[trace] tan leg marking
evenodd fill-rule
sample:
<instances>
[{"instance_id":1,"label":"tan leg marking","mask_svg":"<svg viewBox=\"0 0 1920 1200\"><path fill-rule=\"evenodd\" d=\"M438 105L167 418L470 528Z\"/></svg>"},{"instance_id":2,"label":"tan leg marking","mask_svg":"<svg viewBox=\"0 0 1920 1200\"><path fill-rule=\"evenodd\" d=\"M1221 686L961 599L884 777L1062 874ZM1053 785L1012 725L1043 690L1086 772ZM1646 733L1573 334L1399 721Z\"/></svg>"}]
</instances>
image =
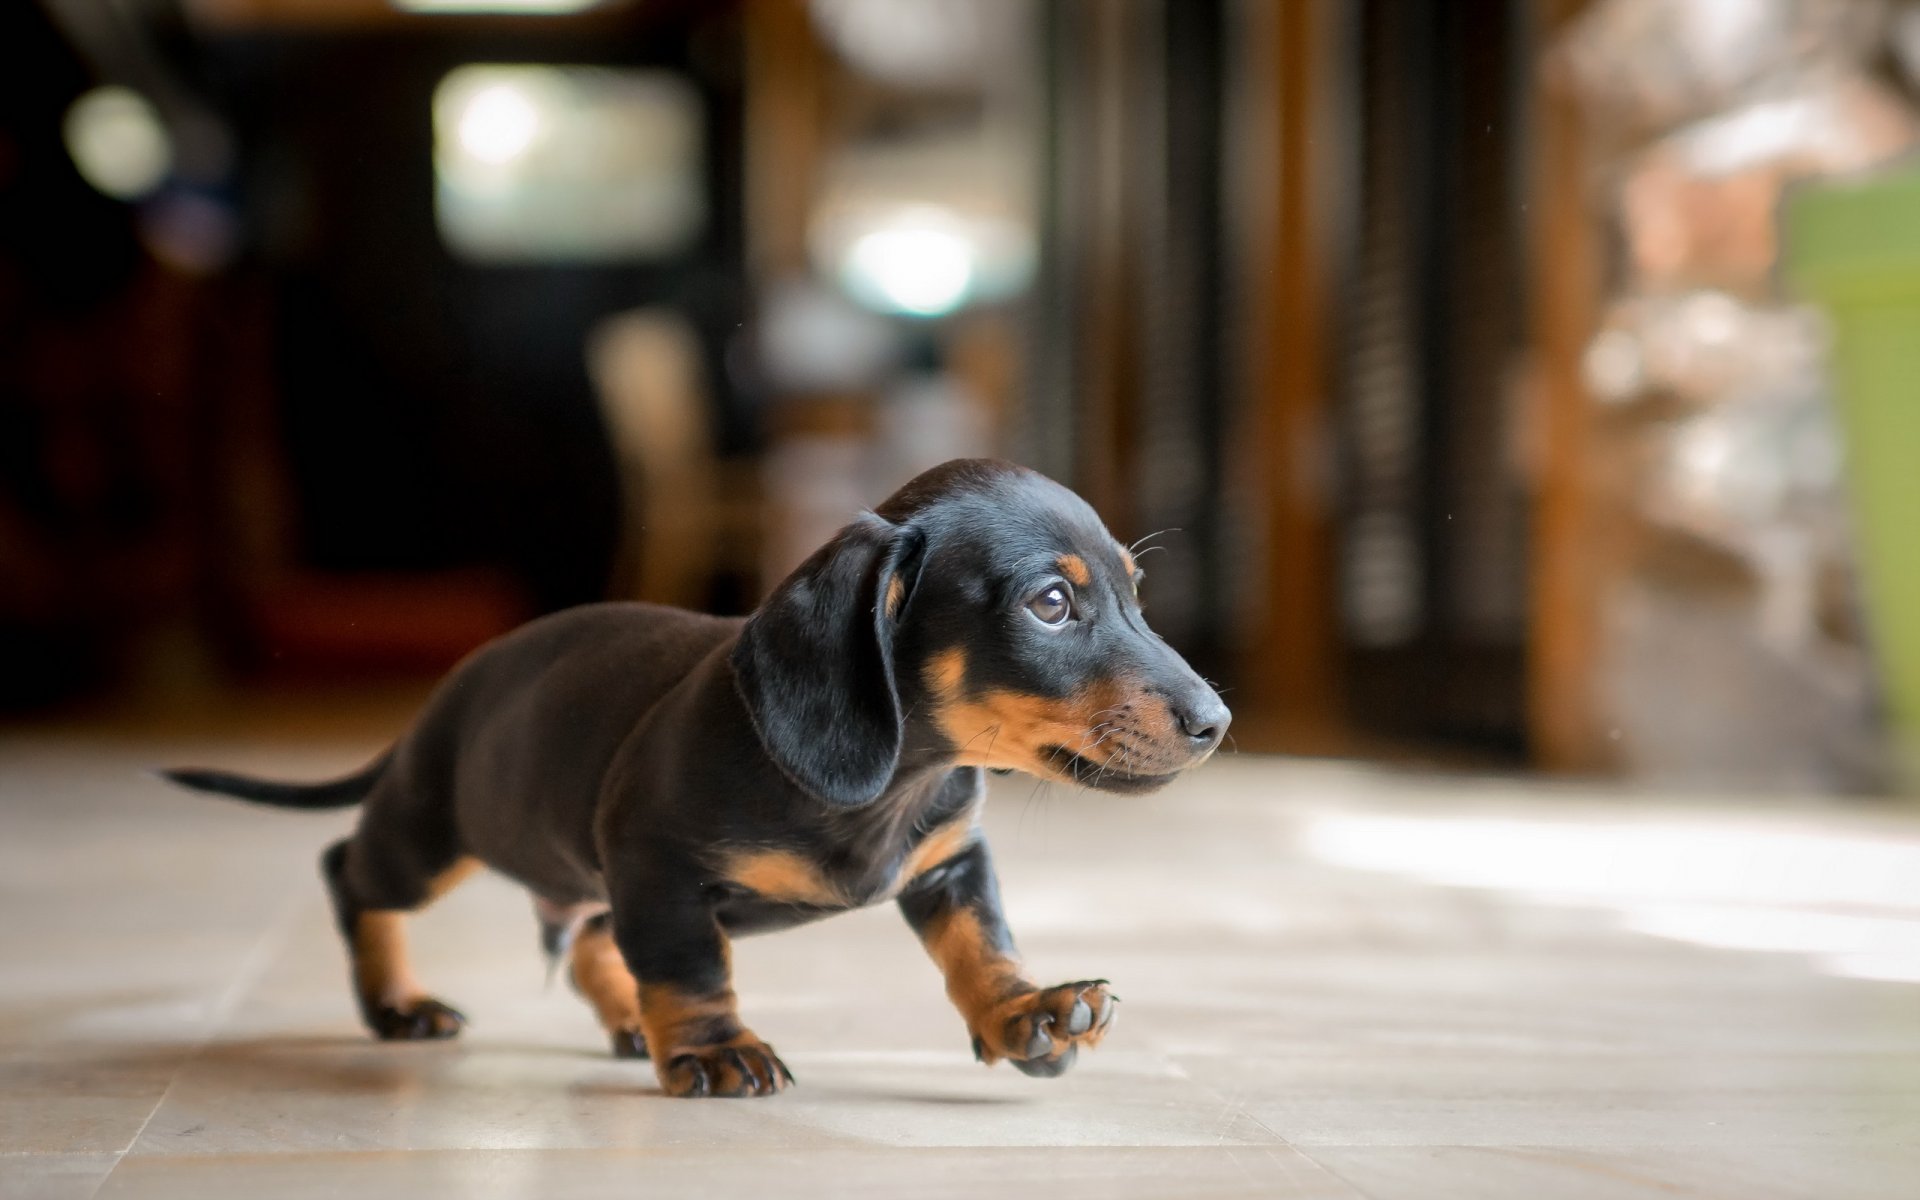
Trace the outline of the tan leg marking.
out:
<instances>
[{"instance_id":1,"label":"tan leg marking","mask_svg":"<svg viewBox=\"0 0 1920 1200\"><path fill-rule=\"evenodd\" d=\"M977 915L968 909L957 909L933 921L925 931L925 946L946 977L948 994L969 1028L977 1058L990 1065L1003 1058L1012 1060L1023 1073L1044 1077L1058 1076L1074 1063L1079 1047L1094 1047L1104 1038L1115 1013L1115 1002L1104 981L1087 980L1040 990L1025 978L1017 960L991 945L983 934Z\"/></svg>"},{"instance_id":2,"label":"tan leg marking","mask_svg":"<svg viewBox=\"0 0 1920 1200\"><path fill-rule=\"evenodd\" d=\"M942 915L929 924L924 935L925 947L945 978L947 993L977 1042L982 1059L990 1063L1007 1055L1008 1049L999 1033L1003 1021L994 1020L997 1012L1008 1001L1036 989L1023 975L1018 961L988 944L975 913L962 907Z\"/></svg>"},{"instance_id":3,"label":"tan leg marking","mask_svg":"<svg viewBox=\"0 0 1920 1200\"><path fill-rule=\"evenodd\" d=\"M403 1010L427 996L411 968L405 924L406 917L438 899L483 867L479 859L463 856L430 880L421 903L414 910L376 909L363 911L355 918L352 941L352 958L356 986L363 1001Z\"/></svg>"},{"instance_id":4,"label":"tan leg marking","mask_svg":"<svg viewBox=\"0 0 1920 1200\"><path fill-rule=\"evenodd\" d=\"M593 1007L602 1026L609 1034L638 1033L642 1031L639 989L616 945L610 926L600 923L584 928L573 943L570 962L571 977L576 987Z\"/></svg>"},{"instance_id":5,"label":"tan leg marking","mask_svg":"<svg viewBox=\"0 0 1920 1200\"><path fill-rule=\"evenodd\" d=\"M637 992L643 1028L656 1063L662 1063L679 1055L733 1042L741 1036L748 1036L738 1019L737 998L731 988L712 993L693 993L672 984L640 984Z\"/></svg>"},{"instance_id":6,"label":"tan leg marking","mask_svg":"<svg viewBox=\"0 0 1920 1200\"><path fill-rule=\"evenodd\" d=\"M738 1019L736 997L730 988L699 995L670 984L641 984L641 1022L662 1089L673 1096L766 1096L791 1086L793 1077L771 1047L743 1026Z\"/></svg>"},{"instance_id":7,"label":"tan leg marking","mask_svg":"<svg viewBox=\"0 0 1920 1200\"><path fill-rule=\"evenodd\" d=\"M357 991L365 1002L403 1010L426 994L411 969L404 921L407 911L389 909L365 911L356 917L353 941L353 967Z\"/></svg>"},{"instance_id":8,"label":"tan leg marking","mask_svg":"<svg viewBox=\"0 0 1920 1200\"><path fill-rule=\"evenodd\" d=\"M482 869L484 865L480 859L464 855L429 881L426 897L418 907L423 908L437 900Z\"/></svg>"}]
</instances>

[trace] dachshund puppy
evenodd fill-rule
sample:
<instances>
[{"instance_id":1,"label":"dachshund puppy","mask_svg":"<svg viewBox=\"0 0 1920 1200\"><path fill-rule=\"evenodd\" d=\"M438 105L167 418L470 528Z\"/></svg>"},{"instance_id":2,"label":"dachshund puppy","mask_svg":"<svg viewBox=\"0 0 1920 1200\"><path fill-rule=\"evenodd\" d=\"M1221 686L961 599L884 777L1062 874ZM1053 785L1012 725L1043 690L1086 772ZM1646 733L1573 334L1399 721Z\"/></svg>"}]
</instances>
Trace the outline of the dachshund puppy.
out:
<instances>
[{"instance_id":1,"label":"dachshund puppy","mask_svg":"<svg viewBox=\"0 0 1920 1200\"><path fill-rule=\"evenodd\" d=\"M193 768L167 772L178 784L279 806L312 809L365 804L357 831L322 855L364 1022L381 1039L451 1038L465 1018L422 988L407 963L404 920L483 864L531 889L549 956L561 956L622 1057L651 1057L664 1090L675 1096L769 1095L793 1083L782 1060L741 1021L731 983L729 940L893 899L938 965L983 1063L1006 1059L1031 1076L1057 1076L1106 1034L1116 1003L1101 979L1038 988L1021 973L978 821L985 769L1015 770L1111 792L1150 792L1211 755L1231 718L1217 694L1146 625L1136 596L1141 571L1081 499L1038 473L995 461L957 459L920 476L812 555L747 619L724 619L634 602L589 605L539 619L471 654L439 687L409 733L361 773L328 784L281 784Z\"/></svg>"}]
</instances>

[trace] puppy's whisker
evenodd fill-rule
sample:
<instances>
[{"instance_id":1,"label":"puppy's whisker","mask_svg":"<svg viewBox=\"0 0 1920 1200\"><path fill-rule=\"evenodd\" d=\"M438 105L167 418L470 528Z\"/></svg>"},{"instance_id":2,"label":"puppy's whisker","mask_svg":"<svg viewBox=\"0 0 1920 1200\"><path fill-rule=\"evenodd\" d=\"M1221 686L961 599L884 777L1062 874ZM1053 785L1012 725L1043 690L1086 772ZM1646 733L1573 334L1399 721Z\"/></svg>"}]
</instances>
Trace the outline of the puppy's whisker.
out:
<instances>
[{"instance_id":1,"label":"puppy's whisker","mask_svg":"<svg viewBox=\"0 0 1920 1200\"><path fill-rule=\"evenodd\" d=\"M1121 730L1117 727L1113 727L1093 740L1088 742L1084 737L1078 751L1083 755L1087 751L1096 749L1120 734Z\"/></svg>"},{"instance_id":2,"label":"puppy's whisker","mask_svg":"<svg viewBox=\"0 0 1920 1200\"><path fill-rule=\"evenodd\" d=\"M984 727L959 748L964 753L976 741L982 736L992 735L996 737L1000 726L997 722ZM992 743L990 740L989 754L991 750Z\"/></svg>"},{"instance_id":3,"label":"puppy's whisker","mask_svg":"<svg viewBox=\"0 0 1920 1200\"><path fill-rule=\"evenodd\" d=\"M1096 747L1117 732L1117 726L1111 723L1103 723L1083 732L1076 750L1080 752Z\"/></svg>"},{"instance_id":4,"label":"puppy's whisker","mask_svg":"<svg viewBox=\"0 0 1920 1200\"><path fill-rule=\"evenodd\" d=\"M1153 539L1169 533L1182 532L1179 527L1170 527L1144 536L1129 545L1129 552L1134 554L1137 558L1139 554L1143 552L1140 548L1146 543Z\"/></svg>"},{"instance_id":5,"label":"puppy's whisker","mask_svg":"<svg viewBox=\"0 0 1920 1200\"><path fill-rule=\"evenodd\" d=\"M1049 753L1043 767L1053 778L1078 786L1079 782L1071 773L1062 769L1059 762L1061 756L1075 754L1063 745L1055 745Z\"/></svg>"},{"instance_id":6,"label":"puppy's whisker","mask_svg":"<svg viewBox=\"0 0 1920 1200\"><path fill-rule=\"evenodd\" d=\"M1036 778L1034 787L1030 790L1022 805L1017 829L1020 835L1024 837L1028 817L1033 808L1034 803L1040 789L1046 785L1044 780Z\"/></svg>"}]
</instances>

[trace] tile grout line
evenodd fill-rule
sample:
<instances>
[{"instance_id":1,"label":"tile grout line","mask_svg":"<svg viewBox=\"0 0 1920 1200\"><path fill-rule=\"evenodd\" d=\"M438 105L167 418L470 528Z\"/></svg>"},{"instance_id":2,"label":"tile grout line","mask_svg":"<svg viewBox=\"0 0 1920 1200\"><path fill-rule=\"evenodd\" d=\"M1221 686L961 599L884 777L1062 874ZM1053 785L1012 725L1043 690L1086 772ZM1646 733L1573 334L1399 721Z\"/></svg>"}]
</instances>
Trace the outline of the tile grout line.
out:
<instances>
[{"instance_id":1,"label":"tile grout line","mask_svg":"<svg viewBox=\"0 0 1920 1200\"><path fill-rule=\"evenodd\" d=\"M274 954L285 942L294 923L312 898L295 889L283 902L281 910L261 933L246 954L230 982L215 1000L202 1032L177 1063L166 1085L139 1126L113 1158L113 1165L100 1178L87 1200L94 1200L144 1134L145 1130L163 1106L182 1073L212 1042L271 963Z\"/></svg>"},{"instance_id":2,"label":"tile grout line","mask_svg":"<svg viewBox=\"0 0 1920 1200\"><path fill-rule=\"evenodd\" d=\"M1378 1193L1370 1191L1332 1166L1315 1156L1309 1146L1294 1147L1310 1162L1334 1180L1352 1190L1354 1194L1364 1200L1376 1200Z\"/></svg>"},{"instance_id":3,"label":"tile grout line","mask_svg":"<svg viewBox=\"0 0 1920 1200\"><path fill-rule=\"evenodd\" d=\"M1275 1147L1282 1147L1299 1155L1301 1159L1328 1180L1351 1193L1356 1200L1372 1200L1372 1194L1313 1155L1307 1147L1298 1144L1251 1111L1245 1102L1233 1100L1222 1087L1193 1080L1197 1086L1220 1102L1224 1108L1232 1110L1231 1117L1249 1121L1272 1136L1273 1142L1230 1144L1225 1141L1226 1131L1223 1126L1220 1139L1213 1148L1225 1151L1232 1162L1246 1174L1248 1169L1239 1161L1238 1151L1256 1149L1270 1154ZM1179 1069L1179 1063L1174 1056L1162 1052L1161 1057Z\"/></svg>"},{"instance_id":4,"label":"tile grout line","mask_svg":"<svg viewBox=\"0 0 1920 1200\"><path fill-rule=\"evenodd\" d=\"M1350 1192L1356 1200L1371 1200L1370 1194L1314 1156L1304 1147L1297 1144L1266 1121L1253 1113L1245 1102L1233 1100L1222 1087L1193 1080L1187 1075L1173 1055L1160 1052L1160 1057L1222 1104L1223 1110L1231 1109L1230 1118L1248 1121L1271 1136L1273 1142L1226 1143L1226 1126L1222 1127L1220 1139L1212 1147L1226 1152L1230 1160L1246 1174L1248 1169L1239 1160L1239 1151L1257 1150L1270 1155L1277 1146L1295 1153L1308 1165L1334 1184Z\"/></svg>"}]
</instances>

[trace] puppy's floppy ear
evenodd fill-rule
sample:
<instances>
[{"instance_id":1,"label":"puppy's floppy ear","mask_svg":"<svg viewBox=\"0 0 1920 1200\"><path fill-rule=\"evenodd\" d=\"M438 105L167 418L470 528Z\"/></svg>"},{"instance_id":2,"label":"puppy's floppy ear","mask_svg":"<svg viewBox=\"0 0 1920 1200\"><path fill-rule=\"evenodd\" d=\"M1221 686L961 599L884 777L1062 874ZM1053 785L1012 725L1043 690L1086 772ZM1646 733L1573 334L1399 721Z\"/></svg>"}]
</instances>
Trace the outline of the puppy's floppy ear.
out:
<instances>
[{"instance_id":1,"label":"puppy's floppy ear","mask_svg":"<svg viewBox=\"0 0 1920 1200\"><path fill-rule=\"evenodd\" d=\"M855 806L875 800L895 772L901 750L903 721L894 674L893 631L918 564L921 536L914 530L865 513L797 569L749 620L731 657L738 688L761 740L783 772L806 791L836 805Z\"/></svg>"}]
</instances>

